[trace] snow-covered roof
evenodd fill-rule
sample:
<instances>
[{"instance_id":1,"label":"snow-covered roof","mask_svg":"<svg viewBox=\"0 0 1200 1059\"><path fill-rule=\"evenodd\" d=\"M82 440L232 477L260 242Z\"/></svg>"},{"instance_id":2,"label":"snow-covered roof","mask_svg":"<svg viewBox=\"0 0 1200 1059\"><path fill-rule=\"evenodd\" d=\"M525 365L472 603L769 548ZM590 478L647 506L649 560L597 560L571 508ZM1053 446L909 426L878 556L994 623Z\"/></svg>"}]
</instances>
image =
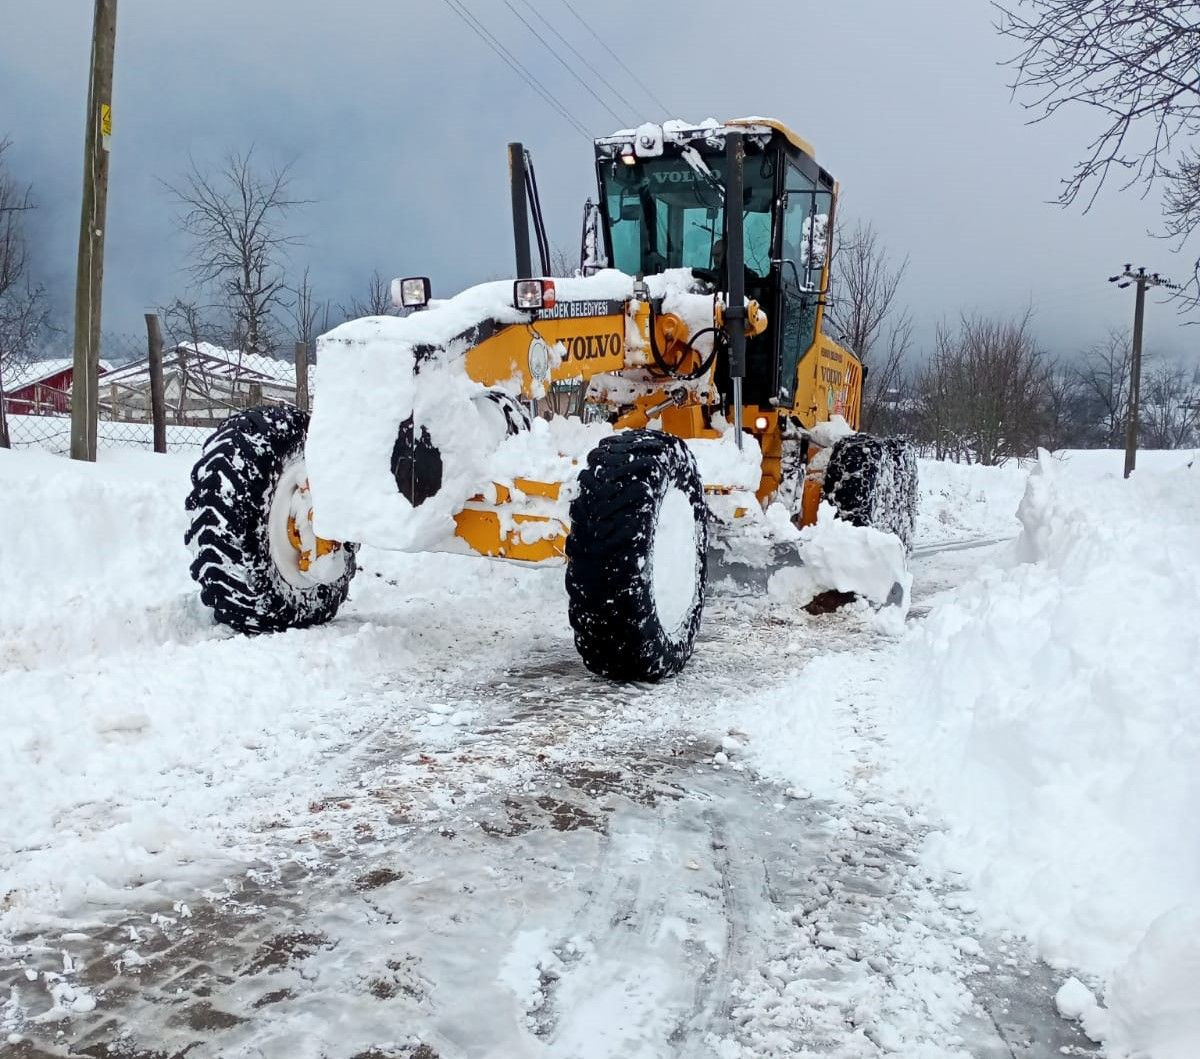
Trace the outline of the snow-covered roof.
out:
<instances>
[{"instance_id":1,"label":"snow-covered roof","mask_svg":"<svg viewBox=\"0 0 1200 1059\"><path fill-rule=\"evenodd\" d=\"M53 358L26 362L6 371L3 380L6 391L11 392L17 389L36 384L74 367L74 358ZM111 371L111 363L102 359L99 363L99 369L102 374Z\"/></svg>"},{"instance_id":2,"label":"snow-covered roof","mask_svg":"<svg viewBox=\"0 0 1200 1059\"><path fill-rule=\"evenodd\" d=\"M291 361L225 349L210 343L202 342L197 344L182 343L164 350L164 366L169 368L180 352L185 353L190 361L199 362L209 376L240 380L256 380L293 385L295 378L295 367ZM105 382L131 384L148 377L148 358L143 358L109 372Z\"/></svg>"}]
</instances>

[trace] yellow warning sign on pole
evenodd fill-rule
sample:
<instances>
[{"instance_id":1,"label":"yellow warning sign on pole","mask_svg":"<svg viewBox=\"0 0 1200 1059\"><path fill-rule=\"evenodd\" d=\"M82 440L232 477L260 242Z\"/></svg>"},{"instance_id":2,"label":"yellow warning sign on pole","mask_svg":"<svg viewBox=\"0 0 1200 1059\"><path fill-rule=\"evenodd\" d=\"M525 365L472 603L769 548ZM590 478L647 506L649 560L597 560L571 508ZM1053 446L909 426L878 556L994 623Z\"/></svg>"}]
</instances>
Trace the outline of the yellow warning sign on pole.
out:
<instances>
[{"instance_id":1,"label":"yellow warning sign on pole","mask_svg":"<svg viewBox=\"0 0 1200 1059\"><path fill-rule=\"evenodd\" d=\"M101 125L101 135L109 138L112 134L112 112L110 104L102 103L100 107Z\"/></svg>"}]
</instances>

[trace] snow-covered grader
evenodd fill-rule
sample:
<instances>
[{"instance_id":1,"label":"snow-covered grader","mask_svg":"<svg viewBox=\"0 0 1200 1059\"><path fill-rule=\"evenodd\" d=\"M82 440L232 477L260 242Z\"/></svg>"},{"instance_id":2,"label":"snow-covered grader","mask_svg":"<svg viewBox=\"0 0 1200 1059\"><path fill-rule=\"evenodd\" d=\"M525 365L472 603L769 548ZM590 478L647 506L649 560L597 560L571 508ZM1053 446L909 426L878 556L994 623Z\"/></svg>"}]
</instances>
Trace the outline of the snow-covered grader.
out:
<instances>
[{"instance_id":1,"label":"snow-covered grader","mask_svg":"<svg viewBox=\"0 0 1200 1059\"><path fill-rule=\"evenodd\" d=\"M329 621L347 596L359 544L410 551L454 551L524 563L565 563L570 620L579 652L587 668L608 678L653 681L680 671L692 653L704 604L710 554L770 563L778 542L815 521L823 500L850 522L911 540L916 464L904 443L858 434L863 377L860 361L823 331L837 186L805 142L778 122L755 118L725 122L649 124L594 141L600 200L585 213L582 266L574 278L536 276L529 262L526 192L532 182L523 150L511 151L519 278L477 286L445 301L432 300L424 276L394 281L393 298L406 315L351 320L319 339L313 414L282 406L248 409L212 435L194 469L188 502L193 576L218 621L244 632L276 631Z\"/></svg>"}]
</instances>

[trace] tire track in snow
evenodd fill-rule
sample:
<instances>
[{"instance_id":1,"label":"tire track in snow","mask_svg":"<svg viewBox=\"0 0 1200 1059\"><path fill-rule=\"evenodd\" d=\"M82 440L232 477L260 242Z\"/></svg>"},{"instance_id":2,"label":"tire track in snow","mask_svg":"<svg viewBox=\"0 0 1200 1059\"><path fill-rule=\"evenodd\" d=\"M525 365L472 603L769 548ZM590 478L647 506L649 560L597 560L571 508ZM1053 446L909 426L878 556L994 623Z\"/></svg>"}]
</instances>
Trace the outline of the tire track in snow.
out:
<instances>
[{"instance_id":1,"label":"tire track in snow","mask_svg":"<svg viewBox=\"0 0 1200 1059\"><path fill-rule=\"evenodd\" d=\"M858 745L859 765L847 804L794 799L747 771L712 767L714 749L678 724L696 695L744 697L787 680L789 671L818 653L855 649L867 633L840 617L792 626L733 599L714 602L695 663L679 680L653 688L613 687L582 672L565 638L534 628L506 643L487 642L486 622L466 635L465 661L444 656L451 617L422 602L428 621L405 638L405 671L379 674L404 689L405 705L361 741L338 786L315 795L310 813L278 828L270 856L243 877L218 883L185 905L18 938L2 961L20 996L18 1059L82 1052L130 1057L276 1055L368 1059L482 1056L626 1057L819 1055L859 1057L894 1053L897 1039L937 1055L1049 1055L1056 1026L1042 996L1005 994L999 964L971 944L971 925L911 865L920 830L875 793L869 731ZM1002 1038L1012 1024L1026 1027L1048 1050L1016 1052ZM1034 982L1050 982L1048 971L1010 955ZM802 653L781 655L781 638L799 636Z\"/></svg>"}]
</instances>

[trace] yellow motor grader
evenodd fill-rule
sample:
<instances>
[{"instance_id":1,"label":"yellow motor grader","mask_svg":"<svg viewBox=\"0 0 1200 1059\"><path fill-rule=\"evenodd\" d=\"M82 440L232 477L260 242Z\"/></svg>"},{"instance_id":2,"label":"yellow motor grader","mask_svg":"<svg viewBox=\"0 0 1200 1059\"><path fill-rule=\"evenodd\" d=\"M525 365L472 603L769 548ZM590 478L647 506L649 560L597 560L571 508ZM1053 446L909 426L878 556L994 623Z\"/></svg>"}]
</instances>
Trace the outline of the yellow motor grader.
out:
<instances>
[{"instance_id":1,"label":"yellow motor grader","mask_svg":"<svg viewBox=\"0 0 1200 1059\"><path fill-rule=\"evenodd\" d=\"M455 551L523 563L564 563L574 642L587 668L610 679L656 680L679 671L690 657L703 610L710 553L771 563L775 538L815 522L821 501L829 501L842 519L912 541L916 462L904 442L858 434L863 374L859 359L823 332L837 185L806 142L777 121L753 118L725 122L647 124L594 141L599 200L587 206L578 275L551 279L532 169L520 144L509 149L518 278L474 287L446 300L434 300L425 276L393 281L393 297L403 315L350 320L319 339L313 417L287 405L251 409L232 418L209 439L191 477L192 573L217 620L244 632L266 632L330 621L347 595L359 544L410 551ZM543 275L532 268L527 226L532 205Z\"/></svg>"}]
</instances>

